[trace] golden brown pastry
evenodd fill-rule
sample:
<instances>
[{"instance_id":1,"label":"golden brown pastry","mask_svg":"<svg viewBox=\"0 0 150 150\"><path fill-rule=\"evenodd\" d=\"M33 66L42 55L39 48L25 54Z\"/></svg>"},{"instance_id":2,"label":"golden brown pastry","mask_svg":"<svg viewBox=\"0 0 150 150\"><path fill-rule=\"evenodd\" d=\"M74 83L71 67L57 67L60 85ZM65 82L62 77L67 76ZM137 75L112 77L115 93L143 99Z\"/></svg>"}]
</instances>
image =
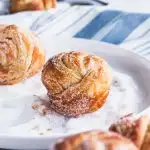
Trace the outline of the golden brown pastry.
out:
<instances>
[{"instance_id":1,"label":"golden brown pastry","mask_svg":"<svg viewBox=\"0 0 150 150\"><path fill-rule=\"evenodd\" d=\"M40 45L39 41L36 36L32 33L28 31L24 31L22 30L18 27L14 25L0 25L0 85L9 85L17 83L28 77L32 76L39 71L42 67L45 61L45 55L43 49Z\"/></svg>"},{"instance_id":2,"label":"golden brown pastry","mask_svg":"<svg viewBox=\"0 0 150 150\"><path fill-rule=\"evenodd\" d=\"M30 10L42 10L56 7L56 0L11 0L10 8L10 12L16 12Z\"/></svg>"},{"instance_id":3,"label":"golden brown pastry","mask_svg":"<svg viewBox=\"0 0 150 150\"><path fill-rule=\"evenodd\" d=\"M149 118L146 116L144 116L136 120L133 119L132 116L131 117L127 117L123 118L115 124L114 124L110 127L110 131L116 132L132 140L138 148L141 148L142 142L143 144L144 139L147 129L149 122ZM145 150L144 148L143 150Z\"/></svg>"},{"instance_id":4,"label":"golden brown pastry","mask_svg":"<svg viewBox=\"0 0 150 150\"><path fill-rule=\"evenodd\" d=\"M83 114L96 111L104 104L109 93L112 77L111 79L111 75L110 68L106 61L94 55L89 55L85 53L79 52L65 52L67 53L62 53L50 58L44 66L42 73L42 81L47 89L50 100L50 105L55 111L59 113L67 116L71 116L75 117L81 114Z\"/></svg>"},{"instance_id":5,"label":"golden brown pastry","mask_svg":"<svg viewBox=\"0 0 150 150\"><path fill-rule=\"evenodd\" d=\"M43 0L44 6L45 9L54 8L56 7L56 4L57 0Z\"/></svg>"},{"instance_id":6,"label":"golden brown pastry","mask_svg":"<svg viewBox=\"0 0 150 150\"><path fill-rule=\"evenodd\" d=\"M138 148L129 140L119 135L112 132L107 132L95 131L92 131L88 132L82 133L75 135L74 135L63 140L59 140L56 144L55 143L54 150L138 150Z\"/></svg>"},{"instance_id":7,"label":"golden brown pastry","mask_svg":"<svg viewBox=\"0 0 150 150\"><path fill-rule=\"evenodd\" d=\"M142 145L141 150L150 150L150 124L148 124L148 126L144 140L143 144Z\"/></svg>"}]
</instances>

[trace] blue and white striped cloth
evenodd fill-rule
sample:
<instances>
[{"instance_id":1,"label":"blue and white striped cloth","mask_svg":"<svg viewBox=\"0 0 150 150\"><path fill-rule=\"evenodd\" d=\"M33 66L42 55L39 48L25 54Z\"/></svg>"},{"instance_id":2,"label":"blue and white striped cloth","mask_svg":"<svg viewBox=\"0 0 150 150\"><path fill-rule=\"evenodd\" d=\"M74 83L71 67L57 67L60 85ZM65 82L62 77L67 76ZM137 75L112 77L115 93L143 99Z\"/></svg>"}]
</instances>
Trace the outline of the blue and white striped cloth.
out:
<instances>
[{"instance_id":1,"label":"blue and white striped cloth","mask_svg":"<svg viewBox=\"0 0 150 150\"><path fill-rule=\"evenodd\" d=\"M118 45L122 47L139 53L144 56L150 59L150 14L133 12L127 12L118 10L106 9L104 7L86 6L85 7L81 6L76 6L72 7L68 6L63 11L59 13L59 11L55 13L54 12L54 16L48 15L51 16L51 21L48 21L42 26L37 29L37 32L43 36L47 34L54 36L71 37L84 38L88 39L92 39Z\"/></svg>"},{"instance_id":2,"label":"blue and white striped cloth","mask_svg":"<svg viewBox=\"0 0 150 150\"><path fill-rule=\"evenodd\" d=\"M47 34L53 36L59 36L67 38L72 37L91 39L110 43L118 45L124 48L129 49L138 53L150 59L150 14L146 13L131 12L116 10L104 7L96 6L71 6L61 3L63 4L59 4L57 9L52 9L46 12L24 12L11 15L6 15L0 16L0 23L14 23L21 26L28 28L34 31L41 36L46 36Z\"/></svg>"},{"instance_id":3,"label":"blue and white striped cloth","mask_svg":"<svg viewBox=\"0 0 150 150\"><path fill-rule=\"evenodd\" d=\"M108 9L104 7L88 6L74 6L72 7L68 5L64 4L60 4L57 9L52 9L46 12L24 12L11 15L6 15L0 16L0 23L16 24L22 27L28 28L36 32L40 37L48 35L52 37L57 36L65 38L72 37L91 39L102 41L114 44L124 48L129 49L142 55L149 59L150 59L150 14L133 12L123 11L111 9Z\"/></svg>"}]
</instances>

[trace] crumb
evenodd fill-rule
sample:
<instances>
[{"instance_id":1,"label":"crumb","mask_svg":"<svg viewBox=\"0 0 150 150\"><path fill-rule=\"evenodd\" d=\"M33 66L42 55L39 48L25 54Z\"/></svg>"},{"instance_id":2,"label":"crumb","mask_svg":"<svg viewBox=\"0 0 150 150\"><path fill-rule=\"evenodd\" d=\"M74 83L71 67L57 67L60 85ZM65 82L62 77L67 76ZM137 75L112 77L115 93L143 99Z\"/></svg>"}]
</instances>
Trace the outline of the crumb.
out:
<instances>
[{"instance_id":1,"label":"crumb","mask_svg":"<svg viewBox=\"0 0 150 150\"><path fill-rule=\"evenodd\" d=\"M43 109L40 114L41 116L45 116L47 113L46 109Z\"/></svg>"},{"instance_id":2,"label":"crumb","mask_svg":"<svg viewBox=\"0 0 150 150\"><path fill-rule=\"evenodd\" d=\"M48 114L49 112L49 102L46 101L46 99L44 99L37 95L32 95L38 98L38 103L33 104L32 107L33 109L38 111L40 116L44 116Z\"/></svg>"},{"instance_id":3,"label":"crumb","mask_svg":"<svg viewBox=\"0 0 150 150\"><path fill-rule=\"evenodd\" d=\"M33 104L32 106L32 110L33 108L34 110L39 108L41 106L38 104Z\"/></svg>"},{"instance_id":4,"label":"crumb","mask_svg":"<svg viewBox=\"0 0 150 150\"><path fill-rule=\"evenodd\" d=\"M41 116L44 116L48 114L49 110L45 105L41 104L33 104L32 107L32 109L37 110Z\"/></svg>"},{"instance_id":5,"label":"crumb","mask_svg":"<svg viewBox=\"0 0 150 150\"><path fill-rule=\"evenodd\" d=\"M41 116L43 116L47 115L49 111L47 107L43 105L41 105L40 108L39 112Z\"/></svg>"}]
</instances>

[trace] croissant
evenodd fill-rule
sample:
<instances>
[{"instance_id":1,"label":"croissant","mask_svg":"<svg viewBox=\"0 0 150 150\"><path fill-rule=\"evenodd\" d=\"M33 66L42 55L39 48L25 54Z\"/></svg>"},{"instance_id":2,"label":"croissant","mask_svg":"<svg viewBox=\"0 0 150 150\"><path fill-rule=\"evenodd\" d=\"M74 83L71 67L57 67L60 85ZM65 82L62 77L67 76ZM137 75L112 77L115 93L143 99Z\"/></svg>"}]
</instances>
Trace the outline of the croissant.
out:
<instances>
[{"instance_id":1,"label":"croissant","mask_svg":"<svg viewBox=\"0 0 150 150\"><path fill-rule=\"evenodd\" d=\"M11 0L10 8L10 12L16 12L30 10L42 10L46 9L53 8L56 6L56 0Z\"/></svg>"},{"instance_id":2,"label":"croissant","mask_svg":"<svg viewBox=\"0 0 150 150\"><path fill-rule=\"evenodd\" d=\"M90 131L88 132L82 133L57 141L54 147L54 150L138 150L138 148L129 140L123 137L118 134L116 134L112 132L93 131Z\"/></svg>"},{"instance_id":3,"label":"croissant","mask_svg":"<svg viewBox=\"0 0 150 150\"><path fill-rule=\"evenodd\" d=\"M50 107L59 113L64 115L69 116L75 117L86 113L93 112L97 110L104 104L109 93L112 77L111 76L110 68L106 61L101 58L94 55L89 55L85 53L79 52L69 52L65 53L61 53L49 59L43 68L42 73L42 81L44 85L47 89L50 100Z\"/></svg>"},{"instance_id":4,"label":"croissant","mask_svg":"<svg viewBox=\"0 0 150 150\"><path fill-rule=\"evenodd\" d=\"M0 85L11 85L19 82L26 78L30 77L37 73L42 67L45 61L45 56L44 51L39 42L39 41L36 36L32 33L28 31L24 31L15 25L0 25Z\"/></svg>"}]
</instances>

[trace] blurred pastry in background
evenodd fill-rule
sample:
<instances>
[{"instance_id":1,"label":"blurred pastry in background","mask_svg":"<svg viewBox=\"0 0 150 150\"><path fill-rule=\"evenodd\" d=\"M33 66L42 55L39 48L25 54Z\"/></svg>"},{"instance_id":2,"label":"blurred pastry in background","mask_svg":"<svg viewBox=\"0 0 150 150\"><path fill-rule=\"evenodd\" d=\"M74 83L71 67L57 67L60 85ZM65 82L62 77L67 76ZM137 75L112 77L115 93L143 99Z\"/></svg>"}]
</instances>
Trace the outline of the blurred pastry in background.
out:
<instances>
[{"instance_id":1,"label":"blurred pastry in background","mask_svg":"<svg viewBox=\"0 0 150 150\"><path fill-rule=\"evenodd\" d=\"M105 60L99 57L92 54L88 54L83 52L72 51L74 52L67 52L61 53L49 59L43 68L42 73L42 81L47 90L50 101L50 107L54 109L55 111L59 113L67 116L76 117L82 114L93 112L97 110L103 106L108 96L111 84L112 78L110 66L108 64Z\"/></svg>"},{"instance_id":2,"label":"blurred pastry in background","mask_svg":"<svg viewBox=\"0 0 150 150\"><path fill-rule=\"evenodd\" d=\"M149 122L145 136L144 141L142 145L141 150L150 150L150 124Z\"/></svg>"},{"instance_id":3,"label":"blurred pastry in background","mask_svg":"<svg viewBox=\"0 0 150 150\"><path fill-rule=\"evenodd\" d=\"M0 25L0 85L10 85L15 84L21 81L34 75L38 72L39 72L43 65L45 61L45 53L42 47L38 38L32 32L21 29L15 25Z\"/></svg>"},{"instance_id":4,"label":"blurred pastry in background","mask_svg":"<svg viewBox=\"0 0 150 150\"><path fill-rule=\"evenodd\" d=\"M136 120L133 120L135 119L131 117L133 116L128 116L130 117L125 117L121 119L117 122L111 125L110 129L108 130L121 134L123 136L124 136L132 140L138 148L141 148L142 143L143 143L146 132L149 122L149 118L147 116L143 116Z\"/></svg>"},{"instance_id":5,"label":"blurred pastry in background","mask_svg":"<svg viewBox=\"0 0 150 150\"><path fill-rule=\"evenodd\" d=\"M94 131L88 131L90 132L86 132L74 135L57 141L53 149L54 150L139 150L134 144L133 142L126 138L118 134L112 132Z\"/></svg>"},{"instance_id":6,"label":"blurred pastry in background","mask_svg":"<svg viewBox=\"0 0 150 150\"><path fill-rule=\"evenodd\" d=\"M40 10L46 10L51 8L55 8L56 6L56 0L11 0L10 5L10 12L14 13L15 12L25 11Z\"/></svg>"},{"instance_id":7,"label":"blurred pastry in background","mask_svg":"<svg viewBox=\"0 0 150 150\"><path fill-rule=\"evenodd\" d=\"M136 119L132 116L127 116L122 118L117 122L111 125L109 129L109 131L90 131L81 133L65 138L59 140L54 144L53 149L56 150L69 150L73 149L78 150L124 150L150 150L150 119L149 117L145 115L146 116L141 116L140 118Z\"/></svg>"},{"instance_id":8,"label":"blurred pastry in background","mask_svg":"<svg viewBox=\"0 0 150 150\"><path fill-rule=\"evenodd\" d=\"M150 150L150 121L149 123L150 119L149 120L148 116L143 116L138 119L135 120L131 115L131 117L127 117L123 118L116 123L112 124L109 130L117 133L133 141L138 148L142 150Z\"/></svg>"}]
</instances>

